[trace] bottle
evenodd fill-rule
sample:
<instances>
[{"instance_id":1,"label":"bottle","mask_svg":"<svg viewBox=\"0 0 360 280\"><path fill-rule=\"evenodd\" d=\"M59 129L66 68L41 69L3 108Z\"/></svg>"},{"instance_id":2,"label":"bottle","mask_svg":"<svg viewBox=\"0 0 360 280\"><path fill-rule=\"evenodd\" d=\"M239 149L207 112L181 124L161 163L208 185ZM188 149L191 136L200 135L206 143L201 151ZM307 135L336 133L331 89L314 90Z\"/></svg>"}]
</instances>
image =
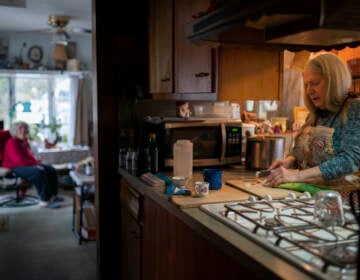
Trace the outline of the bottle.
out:
<instances>
[{"instance_id":1,"label":"bottle","mask_svg":"<svg viewBox=\"0 0 360 280\"><path fill-rule=\"evenodd\" d=\"M174 143L173 148L174 163L173 170L174 176L178 176L183 177L190 178L192 177L193 167L193 143L189 140L178 140Z\"/></svg>"},{"instance_id":2,"label":"bottle","mask_svg":"<svg viewBox=\"0 0 360 280\"><path fill-rule=\"evenodd\" d=\"M148 146L150 158L150 163L151 171L152 173L156 173L158 172L159 164L158 152L158 148L156 140L156 134L154 133L150 133L149 136L149 144Z\"/></svg>"},{"instance_id":3,"label":"bottle","mask_svg":"<svg viewBox=\"0 0 360 280\"><path fill-rule=\"evenodd\" d=\"M85 173L87 176L91 176L93 172L92 169L92 167L90 163L86 163L88 164L85 166Z\"/></svg>"}]
</instances>

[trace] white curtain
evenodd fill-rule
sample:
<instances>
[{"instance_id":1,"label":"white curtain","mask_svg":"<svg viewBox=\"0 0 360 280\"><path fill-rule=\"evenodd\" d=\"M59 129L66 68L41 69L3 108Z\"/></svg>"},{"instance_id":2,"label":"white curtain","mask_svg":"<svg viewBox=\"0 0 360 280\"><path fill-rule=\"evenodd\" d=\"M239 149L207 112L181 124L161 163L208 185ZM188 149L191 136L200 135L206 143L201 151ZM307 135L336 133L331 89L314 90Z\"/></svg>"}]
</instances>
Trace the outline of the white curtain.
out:
<instances>
[{"instance_id":1,"label":"white curtain","mask_svg":"<svg viewBox=\"0 0 360 280\"><path fill-rule=\"evenodd\" d=\"M71 76L70 79L70 128L69 137L68 139L70 144L73 145L74 143L75 132L76 114L76 101L78 96L79 82L79 77L77 76Z\"/></svg>"},{"instance_id":2,"label":"white curtain","mask_svg":"<svg viewBox=\"0 0 360 280\"><path fill-rule=\"evenodd\" d=\"M304 94L303 81L302 72L294 68L285 68L284 73L283 96L285 97L280 103L281 105L279 109L280 113L280 116L287 116L289 119L291 126L293 122L293 110L294 106L304 106L303 96Z\"/></svg>"}]
</instances>

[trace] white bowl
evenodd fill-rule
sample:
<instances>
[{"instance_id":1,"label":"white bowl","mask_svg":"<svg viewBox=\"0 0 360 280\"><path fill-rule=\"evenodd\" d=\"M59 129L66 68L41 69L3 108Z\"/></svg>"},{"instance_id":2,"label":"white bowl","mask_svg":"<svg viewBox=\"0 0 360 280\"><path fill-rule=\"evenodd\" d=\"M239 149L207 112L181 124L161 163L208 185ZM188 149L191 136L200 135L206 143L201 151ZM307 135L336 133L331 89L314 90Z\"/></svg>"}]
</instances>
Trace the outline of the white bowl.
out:
<instances>
[{"instance_id":1,"label":"white bowl","mask_svg":"<svg viewBox=\"0 0 360 280\"><path fill-rule=\"evenodd\" d=\"M188 178L183 176L175 176L173 177L172 178L173 182L177 185L181 186L185 186L187 182Z\"/></svg>"}]
</instances>

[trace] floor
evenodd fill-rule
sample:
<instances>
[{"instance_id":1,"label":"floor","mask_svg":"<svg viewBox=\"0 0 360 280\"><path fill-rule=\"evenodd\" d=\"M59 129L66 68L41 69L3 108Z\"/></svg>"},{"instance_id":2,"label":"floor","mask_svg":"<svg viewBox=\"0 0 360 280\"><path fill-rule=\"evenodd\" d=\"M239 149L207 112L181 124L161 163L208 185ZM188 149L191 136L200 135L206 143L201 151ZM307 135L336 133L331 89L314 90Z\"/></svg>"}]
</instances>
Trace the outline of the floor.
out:
<instances>
[{"instance_id":1,"label":"floor","mask_svg":"<svg viewBox=\"0 0 360 280\"><path fill-rule=\"evenodd\" d=\"M8 230L0 230L0 279L9 280L96 280L96 242L85 242L80 246L72 231L72 204L73 206L72 191L64 190L59 193L66 199L61 204L61 208L55 209L40 208L38 205L34 206L7 208L0 208L0 217L8 216L9 222ZM28 193L35 193L33 189ZM5 194L2 191L0 195Z\"/></svg>"}]
</instances>

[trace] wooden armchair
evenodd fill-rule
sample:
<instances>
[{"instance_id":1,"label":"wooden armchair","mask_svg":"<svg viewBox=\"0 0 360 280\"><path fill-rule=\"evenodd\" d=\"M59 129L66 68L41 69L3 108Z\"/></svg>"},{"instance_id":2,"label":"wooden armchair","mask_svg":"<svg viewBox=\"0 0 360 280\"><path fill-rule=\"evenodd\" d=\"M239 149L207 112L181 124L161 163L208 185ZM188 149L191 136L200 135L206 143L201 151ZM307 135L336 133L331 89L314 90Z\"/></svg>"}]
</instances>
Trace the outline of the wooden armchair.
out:
<instances>
[{"instance_id":1,"label":"wooden armchair","mask_svg":"<svg viewBox=\"0 0 360 280\"><path fill-rule=\"evenodd\" d=\"M4 154L5 143L11 136L9 130L0 130L0 190L7 191L11 190L16 192L14 194L10 194L0 195L0 207L19 207L34 205L39 203L38 197L26 195L26 189L32 186L29 182L22 179L15 174L12 170L8 168L2 167L2 161Z\"/></svg>"}]
</instances>

